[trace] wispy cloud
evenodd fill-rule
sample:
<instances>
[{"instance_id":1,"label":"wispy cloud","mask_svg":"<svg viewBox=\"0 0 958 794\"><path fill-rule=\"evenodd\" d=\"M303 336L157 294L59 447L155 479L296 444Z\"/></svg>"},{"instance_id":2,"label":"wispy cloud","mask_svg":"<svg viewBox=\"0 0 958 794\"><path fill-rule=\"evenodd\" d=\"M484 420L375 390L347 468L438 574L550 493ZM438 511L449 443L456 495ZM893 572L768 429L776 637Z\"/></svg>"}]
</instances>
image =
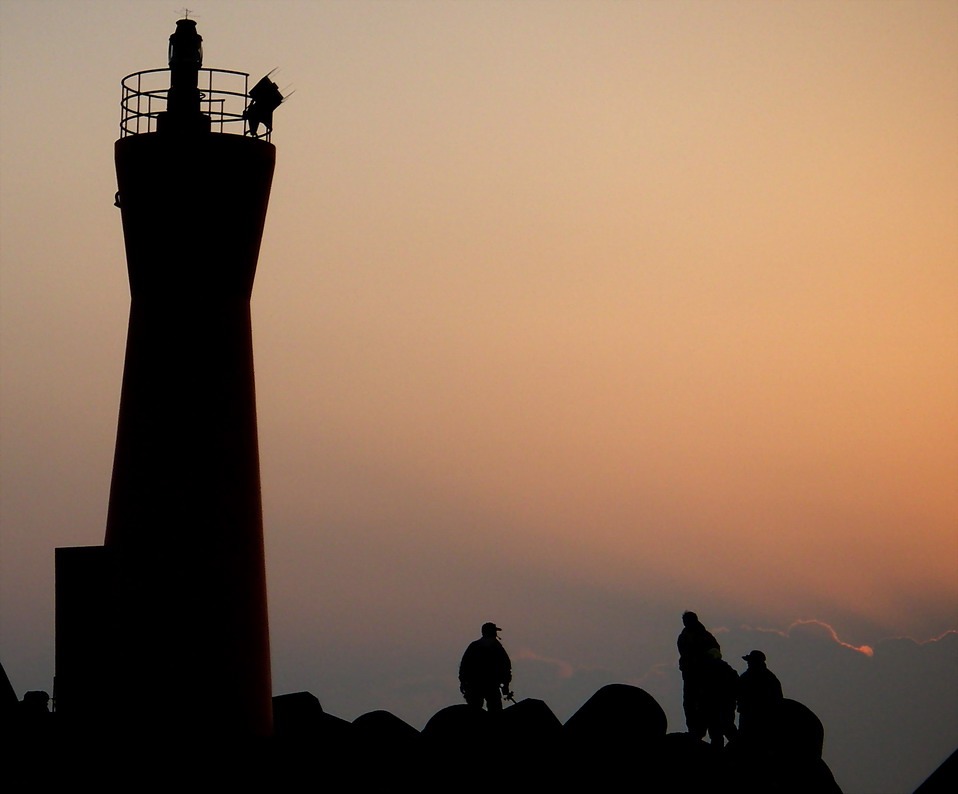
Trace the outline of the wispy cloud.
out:
<instances>
[{"instance_id":1,"label":"wispy cloud","mask_svg":"<svg viewBox=\"0 0 958 794\"><path fill-rule=\"evenodd\" d=\"M796 632L810 631L814 633L823 632L832 640L839 645L862 654L868 657L874 656L874 651L873 647L864 644L859 646L843 641L838 635L835 629L831 626L823 621L815 619L801 619L792 623L786 631L786 636L791 636Z\"/></svg>"},{"instance_id":2,"label":"wispy cloud","mask_svg":"<svg viewBox=\"0 0 958 794\"><path fill-rule=\"evenodd\" d=\"M515 656L516 659L539 662L549 665L553 665L556 669L558 679L571 679L575 672L575 668L570 662L563 660L540 655L527 648L521 648Z\"/></svg>"},{"instance_id":3,"label":"wispy cloud","mask_svg":"<svg viewBox=\"0 0 958 794\"><path fill-rule=\"evenodd\" d=\"M834 628L826 622L816 619L798 619L792 623L784 630L774 629L744 625L740 626L740 630L772 634L785 638L793 639L803 636L824 636L840 646L854 651L868 657L874 656L874 647L865 644L857 646L842 640Z\"/></svg>"},{"instance_id":4,"label":"wispy cloud","mask_svg":"<svg viewBox=\"0 0 958 794\"><path fill-rule=\"evenodd\" d=\"M895 637L885 638L891 640L908 640L920 646L941 642L952 636L958 636L958 629L950 629L937 636L923 640L919 640L907 635L896 635Z\"/></svg>"},{"instance_id":5,"label":"wispy cloud","mask_svg":"<svg viewBox=\"0 0 958 794\"><path fill-rule=\"evenodd\" d=\"M653 664L641 677L628 682L640 687L647 687L668 680L670 676L677 677L675 673L676 667L674 664L666 663Z\"/></svg>"}]
</instances>

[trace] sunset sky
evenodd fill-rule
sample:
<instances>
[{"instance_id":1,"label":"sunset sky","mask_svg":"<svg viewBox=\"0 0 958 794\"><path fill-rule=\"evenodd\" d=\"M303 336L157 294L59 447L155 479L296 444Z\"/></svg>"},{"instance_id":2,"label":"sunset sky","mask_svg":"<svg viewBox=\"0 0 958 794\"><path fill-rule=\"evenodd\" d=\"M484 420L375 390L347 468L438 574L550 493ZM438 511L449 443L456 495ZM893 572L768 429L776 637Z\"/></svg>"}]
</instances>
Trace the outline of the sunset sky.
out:
<instances>
[{"instance_id":1,"label":"sunset sky","mask_svg":"<svg viewBox=\"0 0 958 794\"><path fill-rule=\"evenodd\" d=\"M329 712L348 719L384 707L419 728L437 708L458 702L458 658L486 620L496 621L515 664L517 697L543 697L563 721L601 684L623 680L647 688L668 711L670 730L683 730L675 645L682 610L695 608L739 671L743 652L764 647L789 696L808 704L826 723L825 757L846 792L911 791L958 743L958 566L958 1L695 0L230 0L195 0L206 66L267 74L291 97L276 113L277 169L252 305L275 693L311 690ZM181 10L171 1L0 0L0 235L2 320L0 657L17 691L53 688L53 548L103 543L129 299L112 157L124 74L165 66L167 39Z\"/></svg>"}]
</instances>

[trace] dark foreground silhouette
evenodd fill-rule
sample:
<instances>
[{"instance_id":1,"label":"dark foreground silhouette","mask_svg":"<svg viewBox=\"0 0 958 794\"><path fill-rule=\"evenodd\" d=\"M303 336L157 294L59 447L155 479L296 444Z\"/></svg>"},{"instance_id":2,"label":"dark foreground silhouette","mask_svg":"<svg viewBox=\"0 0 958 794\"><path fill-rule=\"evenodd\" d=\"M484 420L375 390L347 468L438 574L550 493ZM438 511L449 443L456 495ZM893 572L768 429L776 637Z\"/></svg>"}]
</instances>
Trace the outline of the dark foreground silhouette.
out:
<instances>
[{"instance_id":1,"label":"dark foreground silhouette","mask_svg":"<svg viewBox=\"0 0 958 794\"><path fill-rule=\"evenodd\" d=\"M511 661L497 635L502 629L492 622L482 624L480 638L469 644L462 658L459 669L460 690L468 705L480 708L485 704L487 710L491 712L500 711L502 707L502 698L513 699L509 686L512 680Z\"/></svg>"},{"instance_id":2,"label":"dark foreground silhouette","mask_svg":"<svg viewBox=\"0 0 958 794\"><path fill-rule=\"evenodd\" d=\"M679 666L683 681L683 705L688 733L696 739L701 739L706 735L711 716L713 723L718 721L709 712L708 692L711 676L711 662L715 660L715 653L720 654L720 645L694 612L686 611L682 616L683 628L677 639L677 646L679 653Z\"/></svg>"},{"instance_id":3,"label":"dark foreground silhouette","mask_svg":"<svg viewBox=\"0 0 958 794\"><path fill-rule=\"evenodd\" d=\"M46 720L9 723L4 743L21 770L42 770L43 778L62 783L95 779L99 790L120 790L147 780L157 785L189 780L196 785L269 784L272 790L319 784L365 788L394 788L404 780L419 791L476 790L599 791L753 793L783 792L832 794L840 791L821 755L823 731L820 721L803 705L784 698L767 716L769 730L748 739L740 733L723 748L683 733L669 733L665 712L650 694L631 685L613 684L599 689L563 726L543 700L526 699L493 713L464 703L443 708L430 719L421 732L386 711L373 711L350 722L326 713L315 696L305 691L274 697L275 734L268 739L219 742L214 734L202 742L187 743L177 737L145 737L124 733L122 725L106 736L56 730L56 714L46 713ZM202 721L203 708L215 708L215 700L194 702L189 719Z\"/></svg>"},{"instance_id":4,"label":"dark foreground silhouette","mask_svg":"<svg viewBox=\"0 0 958 794\"><path fill-rule=\"evenodd\" d=\"M218 708L215 698L200 690L182 698L185 732L143 734L122 724L96 726L97 730L63 721L48 709L47 692L29 692L19 702L0 665L0 741L9 760L2 778L14 791L41 778L49 784L72 785L89 780L100 792L172 786L267 786L276 791L319 786L392 789L410 784L416 791L563 791L708 792L712 794L842 794L822 756L825 730L817 716L801 703L782 697L780 683L765 667L764 653L753 651L745 657L757 680L758 714L751 711L745 695L746 727L734 732L727 745L720 741L707 742L689 732L669 733L665 711L648 692L627 684L602 686L563 725L543 700L526 699L492 712L469 704L450 705L435 713L421 732L389 712L377 710L348 721L325 712L317 696L305 691L273 697L274 734L268 738L237 740L203 728L207 711ZM914 794L958 791L958 750Z\"/></svg>"},{"instance_id":5,"label":"dark foreground silhouette","mask_svg":"<svg viewBox=\"0 0 958 794\"><path fill-rule=\"evenodd\" d=\"M725 747L704 742L686 733L668 733L666 714L654 698L642 689L621 683L602 687L563 725L543 701L528 698L497 712L463 704L449 706L436 713L419 732L388 712L372 712L347 723L323 712L318 700L305 692L274 699L276 732L272 749L282 756L285 770L309 769L320 753L360 772L360 782L375 786L395 784L398 769L415 770L418 788L433 791L449 789L556 790L664 792L706 791L765 794L769 792L834 794L840 791L822 757L823 729L815 714L795 701L783 699L765 715L765 732L750 737L736 736Z\"/></svg>"},{"instance_id":6,"label":"dark foreground silhouette","mask_svg":"<svg viewBox=\"0 0 958 794\"><path fill-rule=\"evenodd\" d=\"M477 790L526 791L568 791L705 792L721 794L835 794L841 791L821 756L824 737L822 723L808 708L795 701L780 697L764 714L762 731L739 731L724 748L685 733L669 733L665 712L651 695L631 685L613 684L601 688L563 725L543 701L528 698L495 713L461 703L443 708L419 731L387 711L371 711L350 722L324 712L319 699L307 691L273 697L275 732L269 739L220 741L213 732L201 742L188 742L177 736L141 736L118 724L105 734L67 728L46 708L45 693L33 693L18 703L9 684L0 698L6 767L3 782L18 784L42 779L51 784L73 785L85 781L95 782L99 792L173 786L267 785L278 791L307 786L389 787L409 784L417 791ZM957 790L958 751L915 792L926 794ZM185 718L202 724L204 711L217 704L199 691L183 701Z\"/></svg>"}]
</instances>

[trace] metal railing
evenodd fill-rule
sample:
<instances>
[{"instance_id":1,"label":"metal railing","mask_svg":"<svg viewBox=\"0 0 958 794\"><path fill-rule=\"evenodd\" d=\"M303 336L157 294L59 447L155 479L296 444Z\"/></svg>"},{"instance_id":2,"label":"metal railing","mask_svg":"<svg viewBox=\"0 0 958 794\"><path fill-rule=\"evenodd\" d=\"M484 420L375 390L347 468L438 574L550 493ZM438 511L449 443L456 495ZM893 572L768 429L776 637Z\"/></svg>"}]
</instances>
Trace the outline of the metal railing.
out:
<instances>
[{"instance_id":1,"label":"metal railing","mask_svg":"<svg viewBox=\"0 0 958 794\"><path fill-rule=\"evenodd\" d=\"M200 104L201 112L210 118L212 132L246 135L269 141L271 131L263 126L262 131L253 136L244 115L251 101L248 95L249 87L249 77L247 73L229 70L201 68L199 72L198 87L201 98ZM157 116L166 111L170 82L170 69L152 69L126 75L121 82L122 90L120 132L121 137L157 131Z\"/></svg>"}]
</instances>

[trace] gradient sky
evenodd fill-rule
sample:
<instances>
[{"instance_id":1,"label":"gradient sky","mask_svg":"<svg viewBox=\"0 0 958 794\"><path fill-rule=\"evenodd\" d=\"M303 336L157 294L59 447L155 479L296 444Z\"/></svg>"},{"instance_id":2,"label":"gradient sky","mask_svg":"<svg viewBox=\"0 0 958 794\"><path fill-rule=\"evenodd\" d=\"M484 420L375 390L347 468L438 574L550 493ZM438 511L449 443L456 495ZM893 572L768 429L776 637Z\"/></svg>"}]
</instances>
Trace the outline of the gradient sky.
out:
<instances>
[{"instance_id":1,"label":"gradient sky","mask_svg":"<svg viewBox=\"0 0 958 794\"><path fill-rule=\"evenodd\" d=\"M787 692L826 720L826 757L846 791L911 790L958 742L958 611L958 2L616 1L196 1L207 66L268 73L292 96L276 114L277 168L253 305L275 692L312 690L330 712L346 718L386 707L420 728L434 710L457 701L456 663L484 620L496 620L516 664L517 695L545 698L563 720L600 684L622 679L648 687L682 730L674 647L682 609L693 608L720 636L730 661L763 642ZM0 255L2 259L2 558L0 655L16 689L51 688L53 669L53 547L103 543L129 300L112 158L123 75L162 66L178 9L168 2L0 0ZM922 672L926 684L888 707L911 734L886 735L864 700Z\"/></svg>"}]
</instances>

